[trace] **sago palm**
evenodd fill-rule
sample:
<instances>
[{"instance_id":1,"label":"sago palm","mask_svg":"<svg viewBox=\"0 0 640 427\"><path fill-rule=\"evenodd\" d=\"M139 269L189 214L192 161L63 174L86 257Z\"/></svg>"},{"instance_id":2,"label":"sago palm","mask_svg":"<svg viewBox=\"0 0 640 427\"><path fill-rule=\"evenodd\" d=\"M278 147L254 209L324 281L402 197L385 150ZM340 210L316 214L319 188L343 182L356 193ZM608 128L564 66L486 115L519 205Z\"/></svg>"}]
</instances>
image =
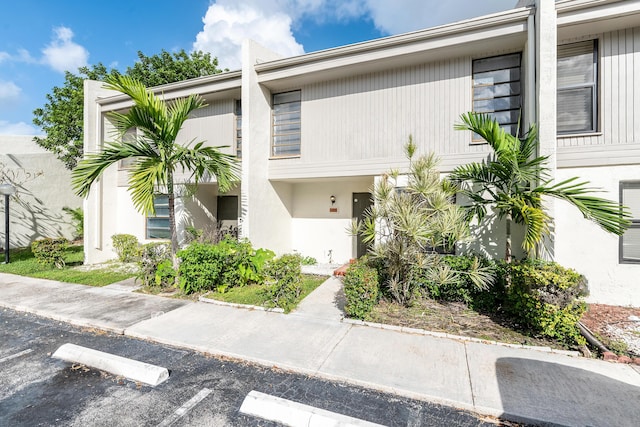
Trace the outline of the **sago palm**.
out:
<instances>
[{"instance_id":1,"label":"sago palm","mask_svg":"<svg viewBox=\"0 0 640 427\"><path fill-rule=\"evenodd\" d=\"M127 76L113 75L106 79L105 88L119 91L131 97L134 105L125 113L112 112L108 115L115 127L116 142L106 142L99 152L87 154L72 172L72 185L79 196L86 197L93 183L100 178L108 167L124 159L133 159L128 184L134 205L138 211L147 214L155 214L154 203L154 195L159 193L168 195L169 215L169 223L174 261L178 246L175 219L175 174L181 172L191 172L191 177L186 181L196 184L207 175L215 176L221 193L229 190L238 179L238 166L234 157L220 152L220 147L204 146L204 142L189 141L185 144L178 143L177 139L179 131L192 112L204 106L204 100L195 94L167 102L150 91L140 82ZM136 136L125 138L125 134L132 129L137 129Z\"/></svg>"},{"instance_id":2,"label":"sago palm","mask_svg":"<svg viewBox=\"0 0 640 427\"><path fill-rule=\"evenodd\" d=\"M522 138L515 137L504 131L494 119L485 114L468 113L461 116L462 123L454 125L457 130L469 130L483 138L494 151L487 161L458 166L448 178L461 187L461 192L469 198L471 202L468 208L471 217L477 217L479 222L486 216L488 207L492 208L499 218L504 218L506 223L506 236L505 261L510 262L512 257L511 234L511 223L515 222L525 226L525 235L521 246L530 254L549 232L551 219L544 207L541 197L549 196L564 200L578 208L585 218L592 221L608 232L621 235L629 225L629 211L617 202L589 195L598 190L589 186L589 182L581 181L577 176L554 184L550 178L550 170L547 164L548 156L536 156L536 150L538 142L536 127L532 126Z\"/></svg>"}]
</instances>

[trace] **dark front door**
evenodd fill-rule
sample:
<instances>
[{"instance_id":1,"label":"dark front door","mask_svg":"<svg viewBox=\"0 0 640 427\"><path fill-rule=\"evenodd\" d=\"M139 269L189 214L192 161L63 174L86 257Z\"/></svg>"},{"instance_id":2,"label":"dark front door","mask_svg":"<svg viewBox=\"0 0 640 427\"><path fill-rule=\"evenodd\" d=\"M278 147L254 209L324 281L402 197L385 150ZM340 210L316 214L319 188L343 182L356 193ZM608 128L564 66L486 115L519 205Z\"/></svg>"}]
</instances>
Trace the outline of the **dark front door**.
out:
<instances>
[{"instance_id":1,"label":"dark front door","mask_svg":"<svg viewBox=\"0 0 640 427\"><path fill-rule=\"evenodd\" d=\"M352 216L353 218L362 221L364 218L364 214L367 209L373 204L370 193L353 193ZM368 249L369 245L364 243L361 235L359 233L356 237L356 257L358 258L366 254Z\"/></svg>"}]
</instances>

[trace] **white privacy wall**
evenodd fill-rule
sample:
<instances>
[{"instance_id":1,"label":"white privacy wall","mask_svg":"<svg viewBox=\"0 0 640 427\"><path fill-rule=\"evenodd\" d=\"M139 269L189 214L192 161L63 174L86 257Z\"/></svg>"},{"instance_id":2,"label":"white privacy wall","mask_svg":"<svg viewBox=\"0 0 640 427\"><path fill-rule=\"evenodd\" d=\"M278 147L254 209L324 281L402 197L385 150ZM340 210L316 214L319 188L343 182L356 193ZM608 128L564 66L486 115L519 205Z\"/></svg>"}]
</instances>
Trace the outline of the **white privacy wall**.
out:
<instances>
[{"instance_id":1,"label":"white privacy wall","mask_svg":"<svg viewBox=\"0 0 640 427\"><path fill-rule=\"evenodd\" d=\"M373 183L373 178L362 178L360 179L323 181L293 184L292 235L292 245L294 250L305 256L311 256L321 263L343 263L355 257L355 238L348 233L352 218L352 193L368 192ZM336 197L336 203L332 206L330 199L332 195ZM337 208L338 212L329 212L332 207Z\"/></svg>"},{"instance_id":2,"label":"white privacy wall","mask_svg":"<svg viewBox=\"0 0 640 427\"><path fill-rule=\"evenodd\" d=\"M607 304L640 306L640 281L638 277L640 270L640 264L619 264L619 237L606 232L593 223L583 218L577 209L565 202L557 201L555 212L555 260L563 266L573 268L588 278L590 293L589 301ZM639 178L637 166L619 166L615 167L602 167L559 169L556 174L558 181L576 176L589 181L595 187L599 187L607 191L595 195L617 201L619 200L619 182L623 180L635 180Z\"/></svg>"}]
</instances>

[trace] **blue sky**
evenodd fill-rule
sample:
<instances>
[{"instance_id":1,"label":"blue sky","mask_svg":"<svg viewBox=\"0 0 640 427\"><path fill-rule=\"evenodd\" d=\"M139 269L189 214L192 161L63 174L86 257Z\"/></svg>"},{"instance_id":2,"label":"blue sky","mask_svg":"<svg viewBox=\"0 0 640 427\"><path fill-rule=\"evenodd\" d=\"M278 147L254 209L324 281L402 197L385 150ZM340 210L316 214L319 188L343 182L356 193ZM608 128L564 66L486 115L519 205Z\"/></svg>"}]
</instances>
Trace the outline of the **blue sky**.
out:
<instances>
[{"instance_id":1,"label":"blue sky","mask_svg":"<svg viewBox=\"0 0 640 427\"><path fill-rule=\"evenodd\" d=\"M111 0L104 2L81 0L0 0L0 134L36 134L41 132L32 124L33 110L46 104L46 94L64 83L64 70L75 72L79 66L99 63L123 71L135 62L139 50L150 56L164 49L169 51L197 49L207 51L218 57L222 67L238 69L240 46L244 38L251 38L285 56L290 56L430 27L512 8L517 0L201 0Z\"/></svg>"}]
</instances>

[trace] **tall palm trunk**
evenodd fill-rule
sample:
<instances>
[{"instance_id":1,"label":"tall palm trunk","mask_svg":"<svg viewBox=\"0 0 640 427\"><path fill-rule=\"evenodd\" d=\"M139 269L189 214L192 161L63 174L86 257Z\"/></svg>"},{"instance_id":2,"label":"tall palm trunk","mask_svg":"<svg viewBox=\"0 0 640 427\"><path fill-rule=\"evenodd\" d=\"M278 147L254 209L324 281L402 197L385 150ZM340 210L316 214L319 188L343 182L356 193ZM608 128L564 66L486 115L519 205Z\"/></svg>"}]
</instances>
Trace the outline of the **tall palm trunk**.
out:
<instances>
[{"instance_id":1,"label":"tall palm trunk","mask_svg":"<svg viewBox=\"0 0 640 427\"><path fill-rule=\"evenodd\" d=\"M173 179L173 172L168 170L167 179L168 207L169 209L169 226L171 237L171 247L172 261L174 269L178 268L177 256L176 256L178 249L178 243L176 226L175 215L175 199Z\"/></svg>"},{"instance_id":2,"label":"tall palm trunk","mask_svg":"<svg viewBox=\"0 0 640 427\"><path fill-rule=\"evenodd\" d=\"M512 214L509 210L506 215L506 234L505 239L506 237L505 254L505 263L510 264L512 260L512 237L511 232L512 218Z\"/></svg>"}]
</instances>

